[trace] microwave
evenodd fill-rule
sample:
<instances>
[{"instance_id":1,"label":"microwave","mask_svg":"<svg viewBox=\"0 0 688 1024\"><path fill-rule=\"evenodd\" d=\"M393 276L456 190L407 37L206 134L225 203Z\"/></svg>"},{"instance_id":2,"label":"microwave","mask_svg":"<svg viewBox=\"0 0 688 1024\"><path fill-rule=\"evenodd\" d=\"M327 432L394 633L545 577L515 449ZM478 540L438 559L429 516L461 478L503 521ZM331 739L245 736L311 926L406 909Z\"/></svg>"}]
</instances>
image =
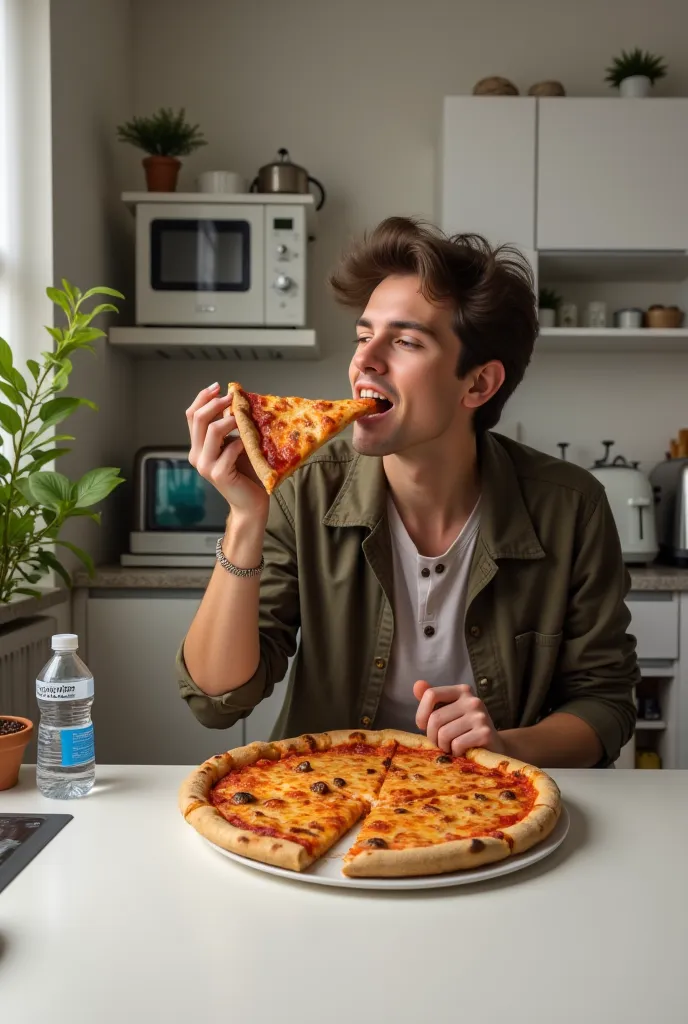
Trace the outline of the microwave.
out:
<instances>
[{"instance_id":1,"label":"microwave","mask_svg":"<svg viewBox=\"0 0 688 1024\"><path fill-rule=\"evenodd\" d=\"M140 326L285 327L304 328L306 315L307 251L308 238L306 206L295 197L293 203L262 201L262 197L250 195L250 201L222 202L211 199L191 202L140 202L136 204L136 322Z\"/></svg>"},{"instance_id":2,"label":"microwave","mask_svg":"<svg viewBox=\"0 0 688 1024\"><path fill-rule=\"evenodd\" d=\"M137 452L135 462L134 489L135 511L133 529L129 535L130 551L120 557L121 565L173 567L214 565L217 538L224 534L229 508L226 501L211 484L201 477L188 461L188 449L158 447L141 449Z\"/></svg>"}]
</instances>

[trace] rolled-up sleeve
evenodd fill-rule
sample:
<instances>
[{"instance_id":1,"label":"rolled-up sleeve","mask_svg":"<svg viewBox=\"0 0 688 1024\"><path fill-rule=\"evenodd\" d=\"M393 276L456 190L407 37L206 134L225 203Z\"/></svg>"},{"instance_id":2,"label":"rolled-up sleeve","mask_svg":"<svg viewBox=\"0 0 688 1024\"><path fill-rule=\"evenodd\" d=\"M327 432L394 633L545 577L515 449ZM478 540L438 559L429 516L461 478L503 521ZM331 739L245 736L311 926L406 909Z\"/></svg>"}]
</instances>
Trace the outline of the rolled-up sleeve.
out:
<instances>
[{"instance_id":1,"label":"rolled-up sleeve","mask_svg":"<svg viewBox=\"0 0 688 1024\"><path fill-rule=\"evenodd\" d=\"M249 714L261 700L269 696L275 685L284 678L290 657L295 653L300 622L298 571L293 515L293 490L288 479L272 497L263 550L265 565L261 578L259 620L260 660L255 674L240 687L219 696L210 696L200 689L191 677L185 663L183 641L177 653L176 670L180 694L196 718L206 727L218 729L228 728Z\"/></svg>"},{"instance_id":2,"label":"rolled-up sleeve","mask_svg":"<svg viewBox=\"0 0 688 1024\"><path fill-rule=\"evenodd\" d=\"M619 538L607 497L603 492L585 524L573 568L564 635L552 692L553 702L550 710L573 714L587 722L597 734L604 748L603 767L615 761L622 747L631 737L635 727L636 713L633 691L640 677L635 650L635 638L627 632L632 617L625 602L630 586L630 577L623 561Z\"/></svg>"}]
</instances>

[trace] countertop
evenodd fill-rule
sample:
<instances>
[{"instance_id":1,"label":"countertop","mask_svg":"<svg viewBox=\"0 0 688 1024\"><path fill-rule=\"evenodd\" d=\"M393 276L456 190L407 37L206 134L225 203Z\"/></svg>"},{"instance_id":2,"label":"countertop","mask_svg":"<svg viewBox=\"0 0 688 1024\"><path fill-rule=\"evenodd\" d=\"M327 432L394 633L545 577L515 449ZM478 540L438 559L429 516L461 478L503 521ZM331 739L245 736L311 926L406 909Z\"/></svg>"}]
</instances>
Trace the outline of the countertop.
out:
<instances>
[{"instance_id":1,"label":"countertop","mask_svg":"<svg viewBox=\"0 0 688 1024\"><path fill-rule=\"evenodd\" d=\"M23 768L19 787L0 796L0 812L70 812L75 818L0 895L0 1005L3 1020L25 1024L159 1024L189 1024L194 1021L295 1022L302 1024L406 1024L435 1020L530 1024L684 1024L686 1017L686 951L688 947L688 813L688 771L556 771L573 824L564 845L541 863L493 882L431 891L374 893L310 886L260 874L221 857L184 823L176 807L176 791L188 767L98 767L98 784L89 797L67 803L44 800L34 788L33 769Z\"/></svg>"},{"instance_id":2,"label":"countertop","mask_svg":"<svg viewBox=\"0 0 688 1024\"><path fill-rule=\"evenodd\" d=\"M205 589L213 568L183 568L169 569L124 567L115 565L97 567L95 578L91 580L86 572L80 572L75 575L75 586L94 589ZM630 569L633 591L655 591L688 592L688 569L657 565L648 567Z\"/></svg>"}]
</instances>

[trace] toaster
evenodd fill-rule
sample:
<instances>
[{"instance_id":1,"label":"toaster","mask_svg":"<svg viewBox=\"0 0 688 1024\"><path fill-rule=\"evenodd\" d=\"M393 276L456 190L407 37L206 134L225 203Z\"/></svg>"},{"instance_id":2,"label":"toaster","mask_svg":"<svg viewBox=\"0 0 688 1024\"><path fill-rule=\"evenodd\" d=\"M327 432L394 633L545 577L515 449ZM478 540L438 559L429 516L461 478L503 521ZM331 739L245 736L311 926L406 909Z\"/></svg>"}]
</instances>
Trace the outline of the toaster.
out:
<instances>
[{"instance_id":1,"label":"toaster","mask_svg":"<svg viewBox=\"0 0 688 1024\"><path fill-rule=\"evenodd\" d=\"M688 458L672 458L658 464L650 473L650 481L653 487L656 501L656 521L661 561L688 568Z\"/></svg>"},{"instance_id":2,"label":"toaster","mask_svg":"<svg viewBox=\"0 0 688 1024\"><path fill-rule=\"evenodd\" d=\"M595 462L590 472L604 485L620 539L624 562L630 564L643 565L654 561L658 553L653 491L649 479L639 468L639 462L630 462L621 455L611 456L612 441L603 441L605 452L603 457Z\"/></svg>"}]
</instances>

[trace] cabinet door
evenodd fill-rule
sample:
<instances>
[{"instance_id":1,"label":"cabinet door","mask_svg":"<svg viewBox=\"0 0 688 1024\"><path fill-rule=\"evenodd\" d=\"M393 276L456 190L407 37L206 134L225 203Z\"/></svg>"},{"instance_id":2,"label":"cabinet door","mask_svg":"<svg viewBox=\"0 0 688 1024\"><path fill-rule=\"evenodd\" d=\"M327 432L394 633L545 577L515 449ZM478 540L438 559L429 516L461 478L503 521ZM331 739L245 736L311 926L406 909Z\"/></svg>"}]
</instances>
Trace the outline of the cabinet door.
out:
<instances>
[{"instance_id":1,"label":"cabinet door","mask_svg":"<svg viewBox=\"0 0 688 1024\"><path fill-rule=\"evenodd\" d=\"M179 695L174 666L176 652L189 627L203 595L174 592L151 595L145 592L132 596L131 591L89 598L87 608L88 663L94 677L95 697L93 710L97 762L118 764L197 764L213 754L243 744L243 722L223 731L208 729L199 723Z\"/></svg>"},{"instance_id":2,"label":"cabinet door","mask_svg":"<svg viewBox=\"0 0 688 1024\"><path fill-rule=\"evenodd\" d=\"M688 190L686 186L686 167L688 163L688 99L563 99L540 99L538 113L537 249L560 249L642 250L685 249L688 245Z\"/></svg>"},{"instance_id":3,"label":"cabinet door","mask_svg":"<svg viewBox=\"0 0 688 1024\"><path fill-rule=\"evenodd\" d=\"M475 232L485 235L492 244L505 242L532 249L535 244L535 182L536 100L531 97L445 97L443 114L441 173L441 226L446 233Z\"/></svg>"}]
</instances>

